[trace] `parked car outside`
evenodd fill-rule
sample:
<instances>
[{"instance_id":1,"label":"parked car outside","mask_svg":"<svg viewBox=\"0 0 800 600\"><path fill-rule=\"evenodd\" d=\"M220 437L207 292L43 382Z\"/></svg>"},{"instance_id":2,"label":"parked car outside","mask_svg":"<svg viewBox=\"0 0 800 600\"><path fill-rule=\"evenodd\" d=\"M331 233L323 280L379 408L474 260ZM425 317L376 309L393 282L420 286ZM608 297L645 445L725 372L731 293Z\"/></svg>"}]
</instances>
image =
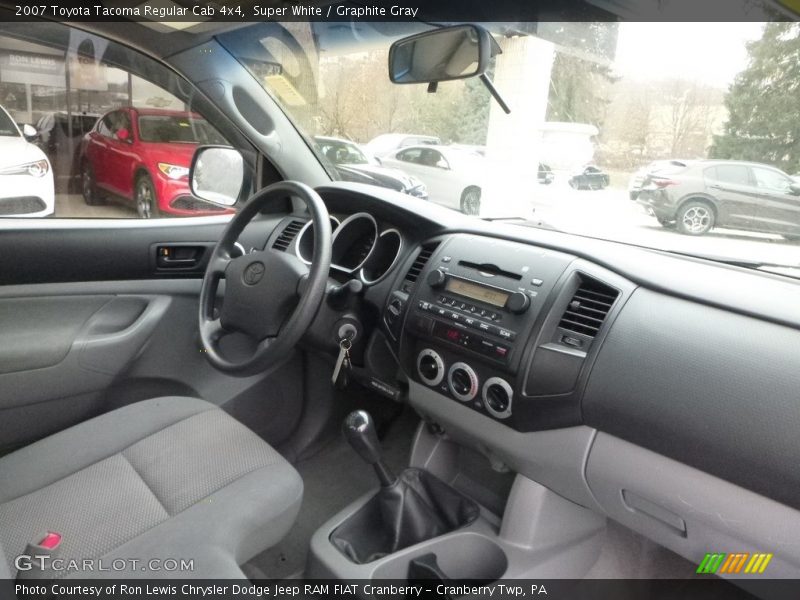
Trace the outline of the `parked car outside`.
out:
<instances>
[{"instance_id":1,"label":"parked car outside","mask_svg":"<svg viewBox=\"0 0 800 600\"><path fill-rule=\"evenodd\" d=\"M427 199L428 195L425 184L417 178L408 174L401 170L383 166L376 158L351 141L332 137L316 136L314 139L317 150L331 162L343 180L386 187L416 197Z\"/></svg>"},{"instance_id":2,"label":"parked car outside","mask_svg":"<svg viewBox=\"0 0 800 600\"><path fill-rule=\"evenodd\" d=\"M51 165L44 152L32 142L37 136L36 128L26 124L20 129L5 109L0 106L0 217L46 217L54 214L54 185Z\"/></svg>"},{"instance_id":3,"label":"parked car outside","mask_svg":"<svg viewBox=\"0 0 800 600\"><path fill-rule=\"evenodd\" d=\"M412 134L396 133L390 133L377 136L368 142L365 146L368 151L380 159L385 155L389 154L396 150L406 147L416 145L437 145L441 144L440 138L433 136Z\"/></svg>"},{"instance_id":4,"label":"parked car outside","mask_svg":"<svg viewBox=\"0 0 800 600\"><path fill-rule=\"evenodd\" d=\"M570 178L568 182L571 187L580 190L596 190L603 189L610 184L610 178L608 174L602 171L597 167L592 165L588 165Z\"/></svg>"},{"instance_id":5,"label":"parked car outside","mask_svg":"<svg viewBox=\"0 0 800 600\"><path fill-rule=\"evenodd\" d=\"M89 113L75 113L69 114L65 111L47 113L39 119L36 125L38 136L36 143L45 153L52 166L55 188L61 192L80 191L80 162L82 139L95 125L100 115Z\"/></svg>"},{"instance_id":6,"label":"parked car outside","mask_svg":"<svg viewBox=\"0 0 800 600\"><path fill-rule=\"evenodd\" d=\"M682 159L669 159L667 160L656 160L637 170L630 179L628 189L630 200L636 200L648 174L672 166L685 167L689 161Z\"/></svg>"},{"instance_id":7,"label":"parked car outside","mask_svg":"<svg viewBox=\"0 0 800 600\"><path fill-rule=\"evenodd\" d=\"M766 164L737 161L703 160L648 175L637 201L665 227L676 227L679 232L690 235L702 235L717 227L780 234L789 239L800 238L800 184L782 171Z\"/></svg>"},{"instance_id":8,"label":"parked car outside","mask_svg":"<svg viewBox=\"0 0 800 600\"><path fill-rule=\"evenodd\" d=\"M126 107L107 112L97 123L93 130L85 136L81 161L82 189L85 202L89 205L103 204L109 195L134 205L140 218L151 218L163 215L186 216L199 216L233 211L195 198L190 191L188 177L192 157L199 144L227 144L223 137L205 120L195 113L178 111Z\"/></svg>"},{"instance_id":9,"label":"parked car outside","mask_svg":"<svg viewBox=\"0 0 800 600\"><path fill-rule=\"evenodd\" d=\"M426 184L430 201L458 210L469 215L480 215L482 189L481 176L485 168L485 158L479 154L447 146L433 145L417 145L400 149L384 157L382 161L383 165L399 168L419 178Z\"/></svg>"},{"instance_id":10,"label":"parked car outside","mask_svg":"<svg viewBox=\"0 0 800 600\"><path fill-rule=\"evenodd\" d=\"M543 163L539 163L538 168L538 182L541 184L547 185L551 184L554 180L554 174L551 168L547 165Z\"/></svg>"}]
</instances>

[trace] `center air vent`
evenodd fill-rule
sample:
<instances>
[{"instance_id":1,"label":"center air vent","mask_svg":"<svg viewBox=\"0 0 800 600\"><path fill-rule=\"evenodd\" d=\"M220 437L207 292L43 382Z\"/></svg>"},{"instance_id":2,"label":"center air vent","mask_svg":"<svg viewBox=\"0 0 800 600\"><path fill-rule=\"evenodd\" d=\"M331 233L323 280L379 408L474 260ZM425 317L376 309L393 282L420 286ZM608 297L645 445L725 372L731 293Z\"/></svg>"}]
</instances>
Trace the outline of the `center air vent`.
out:
<instances>
[{"instance_id":1,"label":"center air vent","mask_svg":"<svg viewBox=\"0 0 800 600\"><path fill-rule=\"evenodd\" d=\"M559 324L559 328L591 337L596 336L618 295L618 291L594 279L582 278L582 281L568 305Z\"/></svg>"},{"instance_id":2,"label":"center air vent","mask_svg":"<svg viewBox=\"0 0 800 600\"><path fill-rule=\"evenodd\" d=\"M292 220L283 230L272 245L272 249L277 249L285 252L290 246L292 242L305 224L305 222L297 220Z\"/></svg>"},{"instance_id":3,"label":"center air vent","mask_svg":"<svg viewBox=\"0 0 800 600\"><path fill-rule=\"evenodd\" d=\"M411 284L415 283L435 250L439 246L439 242L424 245L406 274L405 281Z\"/></svg>"}]
</instances>

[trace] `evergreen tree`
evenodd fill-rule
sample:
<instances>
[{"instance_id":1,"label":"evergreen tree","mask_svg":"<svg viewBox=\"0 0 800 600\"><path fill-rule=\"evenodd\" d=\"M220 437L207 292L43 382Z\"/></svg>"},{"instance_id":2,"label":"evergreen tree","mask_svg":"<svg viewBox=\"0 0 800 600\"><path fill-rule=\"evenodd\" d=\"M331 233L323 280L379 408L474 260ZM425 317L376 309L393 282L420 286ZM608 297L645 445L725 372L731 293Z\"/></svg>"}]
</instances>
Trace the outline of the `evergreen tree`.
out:
<instances>
[{"instance_id":1,"label":"evergreen tree","mask_svg":"<svg viewBox=\"0 0 800 600\"><path fill-rule=\"evenodd\" d=\"M800 172L800 24L792 22L773 22L766 25L761 39L748 44L749 62L747 68L738 75L727 93L725 102L729 115L723 133L715 137L711 155L716 158L749 160L771 164L790 173Z\"/></svg>"}]
</instances>

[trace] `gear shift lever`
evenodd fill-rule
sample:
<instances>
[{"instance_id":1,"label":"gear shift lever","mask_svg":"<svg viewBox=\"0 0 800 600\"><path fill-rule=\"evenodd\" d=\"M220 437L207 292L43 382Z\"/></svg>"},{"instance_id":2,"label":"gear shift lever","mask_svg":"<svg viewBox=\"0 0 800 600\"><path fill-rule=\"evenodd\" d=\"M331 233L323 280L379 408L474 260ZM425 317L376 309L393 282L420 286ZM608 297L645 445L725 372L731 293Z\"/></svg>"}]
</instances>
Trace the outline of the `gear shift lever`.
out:
<instances>
[{"instance_id":1,"label":"gear shift lever","mask_svg":"<svg viewBox=\"0 0 800 600\"><path fill-rule=\"evenodd\" d=\"M385 488L395 485L397 478L382 461L380 448L373 420L367 411L359 410L351 413L346 417L343 426L343 432L348 442L364 461L373 466L381 486Z\"/></svg>"}]
</instances>

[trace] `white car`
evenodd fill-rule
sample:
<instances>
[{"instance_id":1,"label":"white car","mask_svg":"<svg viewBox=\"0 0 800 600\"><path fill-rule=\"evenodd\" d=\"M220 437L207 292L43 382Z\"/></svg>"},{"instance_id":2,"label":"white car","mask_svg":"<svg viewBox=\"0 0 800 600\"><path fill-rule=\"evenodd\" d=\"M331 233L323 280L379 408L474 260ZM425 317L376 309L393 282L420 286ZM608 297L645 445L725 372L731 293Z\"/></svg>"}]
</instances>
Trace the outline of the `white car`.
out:
<instances>
[{"instance_id":1,"label":"white car","mask_svg":"<svg viewBox=\"0 0 800 600\"><path fill-rule=\"evenodd\" d=\"M418 145L433 145L440 144L441 140L437 137L424 135L397 133L391 133L387 134L382 134L377 136L364 145L367 150L374 156L380 158L397 150L406 147Z\"/></svg>"},{"instance_id":2,"label":"white car","mask_svg":"<svg viewBox=\"0 0 800 600\"><path fill-rule=\"evenodd\" d=\"M54 214L54 182L52 169L49 161L43 151L27 140L36 136L36 130L30 125L25 125L22 132L5 109L0 106L0 217L46 217Z\"/></svg>"},{"instance_id":3,"label":"white car","mask_svg":"<svg viewBox=\"0 0 800 600\"><path fill-rule=\"evenodd\" d=\"M485 158L479 154L452 147L435 145L417 145L403 148L383 157L382 164L402 170L420 179L427 187L429 199L434 202L470 215L479 215L481 211L482 177L485 167Z\"/></svg>"}]
</instances>

